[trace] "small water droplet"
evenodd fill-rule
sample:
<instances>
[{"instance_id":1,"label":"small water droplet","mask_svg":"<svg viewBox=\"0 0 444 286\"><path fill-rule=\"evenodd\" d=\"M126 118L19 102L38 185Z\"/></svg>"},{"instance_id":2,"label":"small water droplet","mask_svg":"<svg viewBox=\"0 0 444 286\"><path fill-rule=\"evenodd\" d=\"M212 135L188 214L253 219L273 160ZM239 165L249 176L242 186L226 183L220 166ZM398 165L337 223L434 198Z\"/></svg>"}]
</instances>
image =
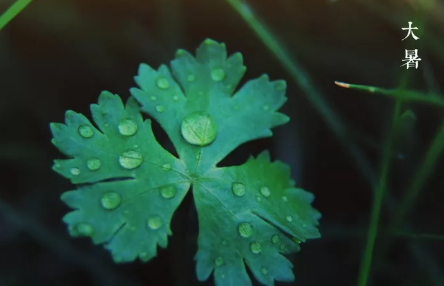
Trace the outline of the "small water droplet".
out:
<instances>
[{"instance_id":1,"label":"small water droplet","mask_svg":"<svg viewBox=\"0 0 444 286\"><path fill-rule=\"evenodd\" d=\"M152 96L149 98L153 101L157 100L157 97L156 96Z\"/></svg>"},{"instance_id":2,"label":"small water droplet","mask_svg":"<svg viewBox=\"0 0 444 286\"><path fill-rule=\"evenodd\" d=\"M189 74L187 77L187 81L190 82L194 81L196 78L197 77L193 74Z\"/></svg>"},{"instance_id":3,"label":"small water droplet","mask_svg":"<svg viewBox=\"0 0 444 286\"><path fill-rule=\"evenodd\" d=\"M274 84L275 89L279 91L281 91L286 89L286 82L282 80L278 81Z\"/></svg>"},{"instance_id":4,"label":"small water droplet","mask_svg":"<svg viewBox=\"0 0 444 286\"><path fill-rule=\"evenodd\" d=\"M223 264L224 260L223 258L219 256L219 258L218 256L215 260L215 264L218 266L221 266Z\"/></svg>"},{"instance_id":5,"label":"small water droplet","mask_svg":"<svg viewBox=\"0 0 444 286\"><path fill-rule=\"evenodd\" d=\"M165 109L163 105L157 105L155 108L157 112L162 113Z\"/></svg>"},{"instance_id":6,"label":"small water droplet","mask_svg":"<svg viewBox=\"0 0 444 286\"><path fill-rule=\"evenodd\" d=\"M180 98L176 95L174 95L173 98L174 101L178 101L179 99Z\"/></svg>"},{"instance_id":7,"label":"small water droplet","mask_svg":"<svg viewBox=\"0 0 444 286\"><path fill-rule=\"evenodd\" d=\"M181 56L185 54L185 51L182 49L178 49L176 52L176 57L177 57Z\"/></svg>"},{"instance_id":8,"label":"small water droplet","mask_svg":"<svg viewBox=\"0 0 444 286\"><path fill-rule=\"evenodd\" d=\"M257 202L261 202L262 198L259 196L256 197Z\"/></svg>"},{"instance_id":9,"label":"small water droplet","mask_svg":"<svg viewBox=\"0 0 444 286\"><path fill-rule=\"evenodd\" d=\"M201 96L204 94L201 90L198 94Z\"/></svg>"},{"instance_id":10,"label":"small water droplet","mask_svg":"<svg viewBox=\"0 0 444 286\"><path fill-rule=\"evenodd\" d=\"M290 222L293 220L292 216L288 215L286 218L287 221Z\"/></svg>"},{"instance_id":11,"label":"small water droplet","mask_svg":"<svg viewBox=\"0 0 444 286\"><path fill-rule=\"evenodd\" d=\"M148 253L146 252L141 252L139 255L140 259L144 261L148 259L149 257Z\"/></svg>"},{"instance_id":12,"label":"small water droplet","mask_svg":"<svg viewBox=\"0 0 444 286\"><path fill-rule=\"evenodd\" d=\"M287 196L282 196L282 200L285 202L289 201L288 200Z\"/></svg>"},{"instance_id":13,"label":"small water droplet","mask_svg":"<svg viewBox=\"0 0 444 286\"><path fill-rule=\"evenodd\" d=\"M254 254L258 254L261 253L262 249L261 245L260 243L255 241L250 244L250 249Z\"/></svg>"},{"instance_id":14,"label":"small water droplet","mask_svg":"<svg viewBox=\"0 0 444 286\"><path fill-rule=\"evenodd\" d=\"M76 167L74 167L70 169L70 174L74 176L76 176L80 174L80 169Z\"/></svg>"},{"instance_id":15,"label":"small water droplet","mask_svg":"<svg viewBox=\"0 0 444 286\"><path fill-rule=\"evenodd\" d=\"M155 230L159 229L162 225L163 224L162 221L161 217L157 215L154 215L148 219L148 227L153 230Z\"/></svg>"},{"instance_id":16,"label":"small water droplet","mask_svg":"<svg viewBox=\"0 0 444 286\"><path fill-rule=\"evenodd\" d=\"M117 208L121 203L121 195L115 192L108 192L103 195L101 199L101 203L102 207L108 210L111 210Z\"/></svg>"},{"instance_id":17,"label":"small water droplet","mask_svg":"<svg viewBox=\"0 0 444 286\"><path fill-rule=\"evenodd\" d=\"M80 127L79 125L78 131L79 135L84 138L90 138L94 135L94 131L93 131L92 127L91 127L87 125L81 125Z\"/></svg>"},{"instance_id":18,"label":"small water droplet","mask_svg":"<svg viewBox=\"0 0 444 286\"><path fill-rule=\"evenodd\" d=\"M221 277L223 280L225 278L225 274L222 274Z\"/></svg>"},{"instance_id":19,"label":"small water droplet","mask_svg":"<svg viewBox=\"0 0 444 286\"><path fill-rule=\"evenodd\" d=\"M134 135L137 131L138 127L135 121L134 121L130 119L123 119L118 125L118 129L120 134L124 136L130 136Z\"/></svg>"},{"instance_id":20,"label":"small water droplet","mask_svg":"<svg viewBox=\"0 0 444 286\"><path fill-rule=\"evenodd\" d=\"M232 89L233 86L231 85L233 84L229 84L225 86L227 89Z\"/></svg>"},{"instance_id":21,"label":"small water droplet","mask_svg":"<svg viewBox=\"0 0 444 286\"><path fill-rule=\"evenodd\" d=\"M280 242L280 238L278 234L276 234L272 236L271 239L272 243L275 244L279 243Z\"/></svg>"},{"instance_id":22,"label":"small water droplet","mask_svg":"<svg viewBox=\"0 0 444 286\"><path fill-rule=\"evenodd\" d=\"M92 226L86 223L81 223L76 226L76 229L80 236L92 236L94 232L94 230Z\"/></svg>"},{"instance_id":23,"label":"small water droplet","mask_svg":"<svg viewBox=\"0 0 444 286\"><path fill-rule=\"evenodd\" d=\"M269 197L271 193L269 188L266 186L262 186L260 189L260 193L265 197Z\"/></svg>"},{"instance_id":24,"label":"small water droplet","mask_svg":"<svg viewBox=\"0 0 444 286\"><path fill-rule=\"evenodd\" d=\"M234 194L235 195L241 197L239 196L244 196L246 192L246 190L245 186L241 183L233 183L232 186L232 191Z\"/></svg>"},{"instance_id":25,"label":"small water droplet","mask_svg":"<svg viewBox=\"0 0 444 286\"><path fill-rule=\"evenodd\" d=\"M163 170L168 171L172 169L171 165L167 163L165 164L163 164L162 167Z\"/></svg>"},{"instance_id":26,"label":"small water droplet","mask_svg":"<svg viewBox=\"0 0 444 286\"><path fill-rule=\"evenodd\" d=\"M143 160L143 159L142 155L138 152L130 150L131 151L125 151L119 158L119 163L123 168L128 169L134 169L138 167L142 164Z\"/></svg>"},{"instance_id":27,"label":"small water droplet","mask_svg":"<svg viewBox=\"0 0 444 286\"><path fill-rule=\"evenodd\" d=\"M89 170L93 171L98 170L101 166L101 162L100 160L96 158L92 158L87 161L87 166Z\"/></svg>"},{"instance_id":28,"label":"small water droplet","mask_svg":"<svg viewBox=\"0 0 444 286\"><path fill-rule=\"evenodd\" d=\"M239 109L239 105L234 105L233 108L234 110L238 110Z\"/></svg>"},{"instance_id":29,"label":"small water droplet","mask_svg":"<svg viewBox=\"0 0 444 286\"><path fill-rule=\"evenodd\" d=\"M202 156L201 153L197 153L196 155L196 159L199 160L200 160Z\"/></svg>"},{"instance_id":30,"label":"small water droplet","mask_svg":"<svg viewBox=\"0 0 444 286\"><path fill-rule=\"evenodd\" d=\"M287 249L285 245L283 244L280 245L280 250L285 251Z\"/></svg>"},{"instance_id":31,"label":"small water droplet","mask_svg":"<svg viewBox=\"0 0 444 286\"><path fill-rule=\"evenodd\" d=\"M186 169L185 172L187 175L190 175L191 173L189 169Z\"/></svg>"},{"instance_id":32,"label":"small water droplet","mask_svg":"<svg viewBox=\"0 0 444 286\"><path fill-rule=\"evenodd\" d=\"M220 68L216 68L211 71L211 76L214 81L221 81L225 79L226 74L224 70Z\"/></svg>"},{"instance_id":33,"label":"small water droplet","mask_svg":"<svg viewBox=\"0 0 444 286\"><path fill-rule=\"evenodd\" d=\"M227 245L228 241L227 239L224 239L222 243L223 245Z\"/></svg>"},{"instance_id":34,"label":"small water droplet","mask_svg":"<svg viewBox=\"0 0 444 286\"><path fill-rule=\"evenodd\" d=\"M264 105L263 108L265 111L269 110L270 107L268 105Z\"/></svg>"},{"instance_id":35,"label":"small water droplet","mask_svg":"<svg viewBox=\"0 0 444 286\"><path fill-rule=\"evenodd\" d=\"M263 275L267 275L268 273L268 269L265 267L261 267L261 269L260 270Z\"/></svg>"},{"instance_id":36,"label":"small water droplet","mask_svg":"<svg viewBox=\"0 0 444 286\"><path fill-rule=\"evenodd\" d=\"M196 112L189 115L183 119L181 126L181 132L184 139L189 143L193 145L204 146L211 144L215 140L217 133L217 128L216 124L210 114L203 112Z\"/></svg>"},{"instance_id":37,"label":"small water droplet","mask_svg":"<svg viewBox=\"0 0 444 286\"><path fill-rule=\"evenodd\" d=\"M253 228L251 224L249 223L243 222L238 225L238 230L241 237L248 238L252 236L253 234Z\"/></svg>"},{"instance_id":38,"label":"small water droplet","mask_svg":"<svg viewBox=\"0 0 444 286\"><path fill-rule=\"evenodd\" d=\"M173 198L175 196L176 192L176 188L172 185L168 185L160 188L160 192L161 196L167 199Z\"/></svg>"},{"instance_id":39,"label":"small water droplet","mask_svg":"<svg viewBox=\"0 0 444 286\"><path fill-rule=\"evenodd\" d=\"M167 78L163 77L162 77L157 80L157 87L161 89L165 89L169 88L170 84Z\"/></svg>"}]
</instances>

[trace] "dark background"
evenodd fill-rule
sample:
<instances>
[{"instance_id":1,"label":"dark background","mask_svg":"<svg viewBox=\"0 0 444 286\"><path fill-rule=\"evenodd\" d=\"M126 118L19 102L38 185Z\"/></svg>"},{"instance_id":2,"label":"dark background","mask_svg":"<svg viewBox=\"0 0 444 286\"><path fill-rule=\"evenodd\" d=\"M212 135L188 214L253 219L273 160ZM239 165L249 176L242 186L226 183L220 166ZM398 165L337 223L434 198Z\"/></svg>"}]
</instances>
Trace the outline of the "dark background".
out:
<instances>
[{"instance_id":1,"label":"dark background","mask_svg":"<svg viewBox=\"0 0 444 286\"><path fill-rule=\"evenodd\" d=\"M144 62L155 68L171 60L176 49L182 48L192 52L207 37L226 44L229 53L242 52L247 70L243 82L266 73L273 79L286 79L288 101L281 111L291 117L291 122L274 130L274 137L244 144L223 161L224 165L242 164L250 154L257 155L262 149L270 149L272 157L290 164L297 184L316 195L314 206L323 213L320 228L323 238L302 244L302 251L289 257L295 266L296 281L290 285L355 285L365 242L374 185L377 180L382 144L389 127L393 100L381 95L343 89L334 85L335 80L389 88L398 88L402 77L408 78L406 87L420 91L441 93L444 71L444 1L432 1L429 10L424 5L428 1L412 0L381 1L371 0L330 1L326 0L250 0L249 4L254 12L270 29L294 59L303 67L325 100L347 130L347 141L358 146L370 168L370 173L363 172L329 128L327 123L284 67L227 2L223 0L35 0L0 32L0 286L145 285L213 285L212 278L203 284L196 280L193 257L197 249L197 218L190 193L176 212L172 222L173 235L166 250L160 250L157 258L147 263L114 264L109 254L100 246L93 246L89 239L70 238L60 218L70 210L59 199L61 193L74 187L69 182L51 170L53 159L64 158L50 142L49 122L64 122L64 110L71 109L89 116L89 105L96 102L101 90L108 90L128 98L139 63ZM370 285L444 286L443 240L420 239L409 236L390 235L383 232L377 241ZM416 115L417 121L409 139L400 144L406 159L394 159L390 174L388 195L384 204L381 223L385 224L396 210L397 204L441 123L442 108L420 103L403 105L401 110L412 109ZM443 161L441 159L403 224L412 235L428 233L444 235L442 204L444 200ZM406 70L401 65L405 49L419 47L420 68ZM421 39L401 41L406 35L401 29L411 20L425 23L415 34ZM170 144L163 130L155 126L155 134L163 146ZM378 253L379 240L384 237L392 242L386 252ZM14 1L0 0L0 14Z\"/></svg>"}]
</instances>

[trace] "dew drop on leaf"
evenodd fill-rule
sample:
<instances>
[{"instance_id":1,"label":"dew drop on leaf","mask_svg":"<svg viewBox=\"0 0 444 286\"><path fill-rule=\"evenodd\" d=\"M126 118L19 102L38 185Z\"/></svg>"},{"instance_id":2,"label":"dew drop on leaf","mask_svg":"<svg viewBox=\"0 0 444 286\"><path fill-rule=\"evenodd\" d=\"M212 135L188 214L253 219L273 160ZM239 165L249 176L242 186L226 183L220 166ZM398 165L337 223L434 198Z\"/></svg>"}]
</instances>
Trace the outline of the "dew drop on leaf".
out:
<instances>
[{"instance_id":1,"label":"dew drop on leaf","mask_svg":"<svg viewBox=\"0 0 444 286\"><path fill-rule=\"evenodd\" d=\"M240 197L240 196L244 196L246 192L246 190L245 186L241 183L233 183L232 186L232 190L233 194Z\"/></svg>"},{"instance_id":2,"label":"dew drop on leaf","mask_svg":"<svg viewBox=\"0 0 444 286\"><path fill-rule=\"evenodd\" d=\"M122 154L119 158L119 163L123 168L128 169L134 169L138 167L142 164L143 160L142 155L138 152L131 150L130 151L126 151L122 153Z\"/></svg>"},{"instance_id":3,"label":"dew drop on leaf","mask_svg":"<svg viewBox=\"0 0 444 286\"><path fill-rule=\"evenodd\" d=\"M178 101L179 99L180 98L176 95L174 95L173 98L174 101Z\"/></svg>"},{"instance_id":4,"label":"dew drop on leaf","mask_svg":"<svg viewBox=\"0 0 444 286\"><path fill-rule=\"evenodd\" d=\"M181 127L181 132L184 139L189 143L193 145L204 146L211 144L215 140L217 133L217 128L216 124L212 118L208 113L202 112L195 112L185 117L182 122Z\"/></svg>"},{"instance_id":5,"label":"dew drop on leaf","mask_svg":"<svg viewBox=\"0 0 444 286\"><path fill-rule=\"evenodd\" d=\"M211 71L211 76L214 81L221 81L225 79L226 74L224 70L219 68L216 68Z\"/></svg>"},{"instance_id":6,"label":"dew drop on leaf","mask_svg":"<svg viewBox=\"0 0 444 286\"><path fill-rule=\"evenodd\" d=\"M280 238L278 234L276 234L272 236L271 239L272 243L275 244L279 243L280 242Z\"/></svg>"},{"instance_id":7,"label":"dew drop on leaf","mask_svg":"<svg viewBox=\"0 0 444 286\"><path fill-rule=\"evenodd\" d=\"M163 224L162 221L161 217L157 215L154 215L148 219L148 227L153 230L155 230L159 229L162 225Z\"/></svg>"},{"instance_id":8,"label":"dew drop on leaf","mask_svg":"<svg viewBox=\"0 0 444 286\"><path fill-rule=\"evenodd\" d=\"M254 254L258 254L262 252L262 248L260 243L255 241L250 244L250 249Z\"/></svg>"},{"instance_id":9,"label":"dew drop on leaf","mask_svg":"<svg viewBox=\"0 0 444 286\"><path fill-rule=\"evenodd\" d=\"M168 171L172 169L170 164L166 163L167 164L163 164L162 167L163 170Z\"/></svg>"},{"instance_id":10,"label":"dew drop on leaf","mask_svg":"<svg viewBox=\"0 0 444 286\"><path fill-rule=\"evenodd\" d=\"M108 192L103 195L101 199L101 203L102 207L108 210L111 210L117 208L121 203L121 197L118 193L114 192Z\"/></svg>"},{"instance_id":11,"label":"dew drop on leaf","mask_svg":"<svg viewBox=\"0 0 444 286\"><path fill-rule=\"evenodd\" d=\"M219 256L219 258L218 256L215 260L215 264L218 266L221 266L223 264L224 260L223 258Z\"/></svg>"},{"instance_id":12,"label":"dew drop on leaf","mask_svg":"<svg viewBox=\"0 0 444 286\"><path fill-rule=\"evenodd\" d=\"M240 223L238 227L238 230L241 237L248 238L252 236L253 234L253 228L251 224L250 223L242 222L244 223Z\"/></svg>"},{"instance_id":13,"label":"dew drop on leaf","mask_svg":"<svg viewBox=\"0 0 444 286\"><path fill-rule=\"evenodd\" d=\"M120 134L124 136L130 136L134 135L137 131L138 128L137 123L130 119L123 119L118 125L118 129Z\"/></svg>"},{"instance_id":14,"label":"dew drop on leaf","mask_svg":"<svg viewBox=\"0 0 444 286\"><path fill-rule=\"evenodd\" d=\"M265 267L261 267L261 269L260 270L263 275L267 275L268 273L268 269Z\"/></svg>"},{"instance_id":15,"label":"dew drop on leaf","mask_svg":"<svg viewBox=\"0 0 444 286\"><path fill-rule=\"evenodd\" d=\"M269 188L266 186L262 186L260 189L260 193L265 197L269 197L271 193Z\"/></svg>"},{"instance_id":16,"label":"dew drop on leaf","mask_svg":"<svg viewBox=\"0 0 444 286\"><path fill-rule=\"evenodd\" d=\"M269 110L269 106L268 105L264 105L263 108L265 111Z\"/></svg>"},{"instance_id":17,"label":"dew drop on leaf","mask_svg":"<svg viewBox=\"0 0 444 286\"><path fill-rule=\"evenodd\" d=\"M87 166L89 170L93 171L98 170L101 166L101 162L100 160L96 158L92 158L87 161Z\"/></svg>"},{"instance_id":18,"label":"dew drop on leaf","mask_svg":"<svg viewBox=\"0 0 444 286\"><path fill-rule=\"evenodd\" d=\"M76 167L74 167L70 169L70 174L74 176L76 176L80 174L80 169Z\"/></svg>"},{"instance_id":19,"label":"dew drop on leaf","mask_svg":"<svg viewBox=\"0 0 444 286\"><path fill-rule=\"evenodd\" d=\"M80 236L92 236L94 232L94 230L92 226L86 223L81 223L76 226L76 229Z\"/></svg>"},{"instance_id":20,"label":"dew drop on leaf","mask_svg":"<svg viewBox=\"0 0 444 286\"><path fill-rule=\"evenodd\" d=\"M94 135L94 131L93 131L92 127L91 127L87 125L81 125L80 127L79 125L78 131L79 135L84 138L90 138Z\"/></svg>"},{"instance_id":21,"label":"dew drop on leaf","mask_svg":"<svg viewBox=\"0 0 444 286\"><path fill-rule=\"evenodd\" d=\"M173 198L176 194L176 188L172 185L168 185L160 188L160 192L162 197L168 199Z\"/></svg>"},{"instance_id":22,"label":"dew drop on leaf","mask_svg":"<svg viewBox=\"0 0 444 286\"><path fill-rule=\"evenodd\" d=\"M157 112L162 113L165 109L163 105L157 105L155 108Z\"/></svg>"},{"instance_id":23,"label":"dew drop on leaf","mask_svg":"<svg viewBox=\"0 0 444 286\"><path fill-rule=\"evenodd\" d=\"M156 96L152 96L149 98L153 101L157 100L157 97Z\"/></svg>"},{"instance_id":24,"label":"dew drop on leaf","mask_svg":"<svg viewBox=\"0 0 444 286\"><path fill-rule=\"evenodd\" d=\"M168 79L164 77L162 77L157 80L157 87L161 89L165 89L169 88L170 85Z\"/></svg>"},{"instance_id":25,"label":"dew drop on leaf","mask_svg":"<svg viewBox=\"0 0 444 286\"><path fill-rule=\"evenodd\" d=\"M261 202L262 198L259 196L256 197L257 202Z\"/></svg>"},{"instance_id":26,"label":"dew drop on leaf","mask_svg":"<svg viewBox=\"0 0 444 286\"><path fill-rule=\"evenodd\" d=\"M196 78L194 74L189 74L187 77L187 81L190 82L194 81Z\"/></svg>"},{"instance_id":27,"label":"dew drop on leaf","mask_svg":"<svg viewBox=\"0 0 444 286\"><path fill-rule=\"evenodd\" d=\"M292 216L288 215L286 218L287 221L290 222L293 220Z\"/></svg>"},{"instance_id":28,"label":"dew drop on leaf","mask_svg":"<svg viewBox=\"0 0 444 286\"><path fill-rule=\"evenodd\" d=\"M282 199L284 202L287 202L288 200L287 196L283 196Z\"/></svg>"}]
</instances>

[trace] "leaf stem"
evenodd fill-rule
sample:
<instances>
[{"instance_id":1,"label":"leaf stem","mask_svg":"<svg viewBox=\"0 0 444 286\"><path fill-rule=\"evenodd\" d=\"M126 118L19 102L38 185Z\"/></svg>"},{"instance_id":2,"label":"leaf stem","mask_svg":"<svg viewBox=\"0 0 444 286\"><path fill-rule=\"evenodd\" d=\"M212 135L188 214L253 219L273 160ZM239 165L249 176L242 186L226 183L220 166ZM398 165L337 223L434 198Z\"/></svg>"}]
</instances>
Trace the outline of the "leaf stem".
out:
<instances>
[{"instance_id":1,"label":"leaf stem","mask_svg":"<svg viewBox=\"0 0 444 286\"><path fill-rule=\"evenodd\" d=\"M16 16L33 0L18 0L7 10L1 15L0 16L0 30L1 30Z\"/></svg>"}]
</instances>

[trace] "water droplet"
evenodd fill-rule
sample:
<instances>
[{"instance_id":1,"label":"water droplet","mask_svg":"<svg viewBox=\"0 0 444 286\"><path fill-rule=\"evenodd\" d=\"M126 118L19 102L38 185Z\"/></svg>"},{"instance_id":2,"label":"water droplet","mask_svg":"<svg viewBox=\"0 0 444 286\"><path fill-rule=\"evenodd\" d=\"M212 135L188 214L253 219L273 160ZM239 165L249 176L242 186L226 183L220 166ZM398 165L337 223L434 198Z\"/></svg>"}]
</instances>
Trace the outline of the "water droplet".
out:
<instances>
[{"instance_id":1,"label":"water droplet","mask_svg":"<svg viewBox=\"0 0 444 286\"><path fill-rule=\"evenodd\" d=\"M278 81L274 84L275 89L279 91L281 91L286 89L286 82L282 80Z\"/></svg>"},{"instance_id":2,"label":"water droplet","mask_svg":"<svg viewBox=\"0 0 444 286\"><path fill-rule=\"evenodd\" d=\"M118 129L120 134L124 136L130 136L134 135L137 131L138 127L135 121L134 121L130 119L123 119L118 125Z\"/></svg>"},{"instance_id":3,"label":"water droplet","mask_svg":"<svg viewBox=\"0 0 444 286\"><path fill-rule=\"evenodd\" d=\"M285 251L287 250L286 246L283 244L280 245L280 250Z\"/></svg>"},{"instance_id":4,"label":"water droplet","mask_svg":"<svg viewBox=\"0 0 444 286\"><path fill-rule=\"evenodd\" d=\"M189 115L183 119L181 126L181 132L184 139L189 143L193 145L204 146L211 144L215 140L217 133L217 128L216 124L212 118L208 113L202 112L196 112Z\"/></svg>"},{"instance_id":5,"label":"water droplet","mask_svg":"<svg viewBox=\"0 0 444 286\"><path fill-rule=\"evenodd\" d=\"M103 208L110 210L117 208L121 203L121 197L118 193L114 192L108 192L103 195L101 199L101 204Z\"/></svg>"},{"instance_id":6,"label":"water droplet","mask_svg":"<svg viewBox=\"0 0 444 286\"><path fill-rule=\"evenodd\" d=\"M228 241L229 240L224 239L222 243L223 245L227 245Z\"/></svg>"},{"instance_id":7,"label":"water droplet","mask_svg":"<svg viewBox=\"0 0 444 286\"><path fill-rule=\"evenodd\" d=\"M260 189L260 193L265 197L269 197L271 193L269 188L266 186L262 186Z\"/></svg>"},{"instance_id":8,"label":"water droplet","mask_svg":"<svg viewBox=\"0 0 444 286\"><path fill-rule=\"evenodd\" d=\"M146 252L141 252L139 255L140 259L144 261L146 261L149 257L148 253Z\"/></svg>"},{"instance_id":9,"label":"water droplet","mask_svg":"<svg viewBox=\"0 0 444 286\"><path fill-rule=\"evenodd\" d=\"M225 274L222 274L221 277L223 280L225 278Z\"/></svg>"},{"instance_id":10,"label":"water droplet","mask_svg":"<svg viewBox=\"0 0 444 286\"><path fill-rule=\"evenodd\" d=\"M157 215L154 215L148 219L148 227L153 230L155 230L159 229L162 225L163 224L162 221L161 217Z\"/></svg>"},{"instance_id":11,"label":"water droplet","mask_svg":"<svg viewBox=\"0 0 444 286\"><path fill-rule=\"evenodd\" d=\"M241 237L248 238L252 236L253 234L253 228L251 224L250 223L242 222L244 223L240 223L238 227L238 230Z\"/></svg>"},{"instance_id":12,"label":"water droplet","mask_svg":"<svg viewBox=\"0 0 444 286\"><path fill-rule=\"evenodd\" d=\"M234 110L238 110L239 109L239 105L234 105L233 108Z\"/></svg>"},{"instance_id":13,"label":"water droplet","mask_svg":"<svg viewBox=\"0 0 444 286\"><path fill-rule=\"evenodd\" d=\"M173 198L175 196L176 192L176 188L172 185L168 185L160 188L160 192L161 196L167 199Z\"/></svg>"},{"instance_id":14,"label":"water droplet","mask_svg":"<svg viewBox=\"0 0 444 286\"><path fill-rule=\"evenodd\" d=\"M189 169L186 169L185 172L187 175L190 175L191 173Z\"/></svg>"},{"instance_id":15,"label":"water droplet","mask_svg":"<svg viewBox=\"0 0 444 286\"><path fill-rule=\"evenodd\" d=\"M201 96L204 94L201 90L198 94Z\"/></svg>"},{"instance_id":16,"label":"water droplet","mask_svg":"<svg viewBox=\"0 0 444 286\"><path fill-rule=\"evenodd\" d=\"M168 171L172 169L170 164L166 163L167 164L163 164L162 167L163 170Z\"/></svg>"},{"instance_id":17,"label":"water droplet","mask_svg":"<svg viewBox=\"0 0 444 286\"><path fill-rule=\"evenodd\" d=\"M219 258L218 256L215 260L215 264L218 266L221 266L223 264L224 260L223 258L219 256Z\"/></svg>"},{"instance_id":18,"label":"water droplet","mask_svg":"<svg viewBox=\"0 0 444 286\"><path fill-rule=\"evenodd\" d=\"M100 160L96 158L92 158L87 161L87 166L89 170L93 171L98 170L101 166L101 162Z\"/></svg>"},{"instance_id":19,"label":"water droplet","mask_svg":"<svg viewBox=\"0 0 444 286\"><path fill-rule=\"evenodd\" d=\"M258 254L261 253L262 249L261 245L260 243L255 241L250 244L250 249L254 254Z\"/></svg>"},{"instance_id":20,"label":"water droplet","mask_svg":"<svg viewBox=\"0 0 444 286\"><path fill-rule=\"evenodd\" d=\"M244 196L246 192L246 190L245 186L241 183L233 183L232 186L232 191L234 194L235 195L241 197L239 196Z\"/></svg>"},{"instance_id":21,"label":"water droplet","mask_svg":"<svg viewBox=\"0 0 444 286\"><path fill-rule=\"evenodd\" d=\"M262 198L259 196L256 197L257 202L261 202Z\"/></svg>"},{"instance_id":22,"label":"water droplet","mask_svg":"<svg viewBox=\"0 0 444 286\"><path fill-rule=\"evenodd\" d=\"M218 68L211 70L211 76L214 81L221 81L225 79L226 74L224 70L219 68Z\"/></svg>"},{"instance_id":23,"label":"water droplet","mask_svg":"<svg viewBox=\"0 0 444 286\"><path fill-rule=\"evenodd\" d=\"M229 84L225 86L227 89L232 89L233 86L231 85L233 84Z\"/></svg>"},{"instance_id":24,"label":"water droplet","mask_svg":"<svg viewBox=\"0 0 444 286\"><path fill-rule=\"evenodd\" d=\"M161 89L165 89L169 88L170 84L167 78L163 77L162 77L157 80L157 87Z\"/></svg>"},{"instance_id":25,"label":"water droplet","mask_svg":"<svg viewBox=\"0 0 444 286\"><path fill-rule=\"evenodd\" d=\"M157 97L156 96L152 96L149 98L153 101L157 100Z\"/></svg>"},{"instance_id":26,"label":"water droplet","mask_svg":"<svg viewBox=\"0 0 444 286\"><path fill-rule=\"evenodd\" d=\"M286 218L287 221L290 222L293 220L292 216L288 215Z\"/></svg>"},{"instance_id":27,"label":"water droplet","mask_svg":"<svg viewBox=\"0 0 444 286\"><path fill-rule=\"evenodd\" d=\"M265 111L269 110L270 107L268 105L264 105L263 108Z\"/></svg>"},{"instance_id":28,"label":"water droplet","mask_svg":"<svg viewBox=\"0 0 444 286\"><path fill-rule=\"evenodd\" d=\"M283 196L282 199L284 202L287 202L288 200L287 196Z\"/></svg>"},{"instance_id":29,"label":"water droplet","mask_svg":"<svg viewBox=\"0 0 444 286\"><path fill-rule=\"evenodd\" d=\"M173 98L174 101L178 101L179 99L180 98L176 95L174 95Z\"/></svg>"},{"instance_id":30,"label":"water droplet","mask_svg":"<svg viewBox=\"0 0 444 286\"><path fill-rule=\"evenodd\" d=\"M265 267L261 267L261 269L260 270L263 275L267 275L268 273L268 269Z\"/></svg>"},{"instance_id":31,"label":"water droplet","mask_svg":"<svg viewBox=\"0 0 444 286\"><path fill-rule=\"evenodd\" d=\"M70 174L74 176L76 176L80 174L80 169L76 167L74 167L70 169Z\"/></svg>"},{"instance_id":32,"label":"water droplet","mask_svg":"<svg viewBox=\"0 0 444 286\"><path fill-rule=\"evenodd\" d=\"M278 234L276 234L272 236L271 239L272 243L276 244L280 242L280 238Z\"/></svg>"},{"instance_id":33,"label":"water droplet","mask_svg":"<svg viewBox=\"0 0 444 286\"><path fill-rule=\"evenodd\" d=\"M81 125L80 127L79 125L78 131L79 135L84 138L90 138L94 135L94 131L93 131L92 127L91 127L87 125Z\"/></svg>"},{"instance_id":34,"label":"water droplet","mask_svg":"<svg viewBox=\"0 0 444 286\"><path fill-rule=\"evenodd\" d=\"M199 160L200 160L202 156L201 153L197 153L196 155L196 159Z\"/></svg>"},{"instance_id":35,"label":"water droplet","mask_svg":"<svg viewBox=\"0 0 444 286\"><path fill-rule=\"evenodd\" d=\"M80 236L92 236L94 232L94 230L92 226L86 223L81 223L76 226L76 229Z\"/></svg>"},{"instance_id":36,"label":"water droplet","mask_svg":"<svg viewBox=\"0 0 444 286\"><path fill-rule=\"evenodd\" d=\"M161 113L165 110L163 105L157 105L155 108L157 112Z\"/></svg>"},{"instance_id":37,"label":"water droplet","mask_svg":"<svg viewBox=\"0 0 444 286\"><path fill-rule=\"evenodd\" d=\"M185 54L185 51L182 49L178 49L176 52L176 57L177 57L181 56Z\"/></svg>"},{"instance_id":38,"label":"water droplet","mask_svg":"<svg viewBox=\"0 0 444 286\"><path fill-rule=\"evenodd\" d=\"M189 74L187 77L187 81L190 82L194 81L196 78L194 74Z\"/></svg>"},{"instance_id":39,"label":"water droplet","mask_svg":"<svg viewBox=\"0 0 444 286\"><path fill-rule=\"evenodd\" d=\"M119 163L123 168L128 169L134 169L138 167L142 164L143 160L142 155L138 152L130 150L131 151L125 151L119 158Z\"/></svg>"}]
</instances>

